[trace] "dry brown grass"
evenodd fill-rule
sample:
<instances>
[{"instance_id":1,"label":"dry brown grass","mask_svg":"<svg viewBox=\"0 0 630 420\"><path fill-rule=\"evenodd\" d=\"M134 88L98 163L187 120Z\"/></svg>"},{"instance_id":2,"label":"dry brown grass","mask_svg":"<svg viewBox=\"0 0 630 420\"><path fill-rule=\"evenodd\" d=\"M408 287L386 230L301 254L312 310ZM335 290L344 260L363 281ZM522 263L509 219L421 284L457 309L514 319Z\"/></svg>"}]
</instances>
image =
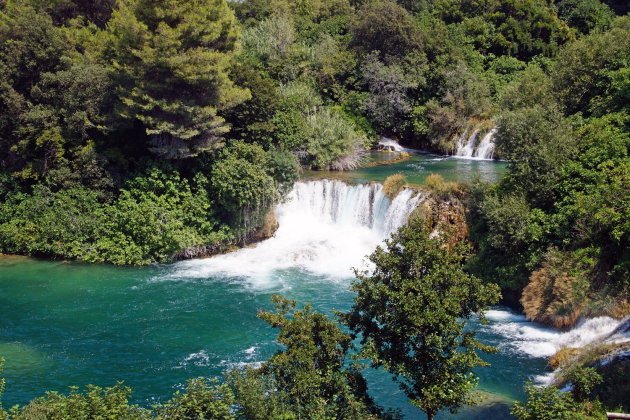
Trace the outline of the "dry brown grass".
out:
<instances>
[{"instance_id":1,"label":"dry brown grass","mask_svg":"<svg viewBox=\"0 0 630 420\"><path fill-rule=\"evenodd\" d=\"M442 175L436 174L430 174L425 179L425 184L430 191L440 199L447 199L451 198L456 197L461 194L461 187L455 182L445 181Z\"/></svg>"},{"instance_id":2,"label":"dry brown grass","mask_svg":"<svg viewBox=\"0 0 630 420\"><path fill-rule=\"evenodd\" d=\"M555 272L549 268L546 262L542 268L533 272L530 277L530 283L523 289L521 300L525 314L529 319L550 325L555 328L565 330L574 326L581 314L581 303L574 299L573 286L576 282L575 278L571 276L565 271Z\"/></svg>"},{"instance_id":3,"label":"dry brown grass","mask_svg":"<svg viewBox=\"0 0 630 420\"><path fill-rule=\"evenodd\" d=\"M562 348L551 357L548 363L550 367L554 370L558 369L560 367L565 365L571 360L580 352L580 348Z\"/></svg>"},{"instance_id":4,"label":"dry brown grass","mask_svg":"<svg viewBox=\"0 0 630 420\"><path fill-rule=\"evenodd\" d=\"M406 183L406 177L399 173L397 174L391 175L387 177L383 184L383 193L390 199L394 199L398 193L402 190Z\"/></svg>"}]
</instances>

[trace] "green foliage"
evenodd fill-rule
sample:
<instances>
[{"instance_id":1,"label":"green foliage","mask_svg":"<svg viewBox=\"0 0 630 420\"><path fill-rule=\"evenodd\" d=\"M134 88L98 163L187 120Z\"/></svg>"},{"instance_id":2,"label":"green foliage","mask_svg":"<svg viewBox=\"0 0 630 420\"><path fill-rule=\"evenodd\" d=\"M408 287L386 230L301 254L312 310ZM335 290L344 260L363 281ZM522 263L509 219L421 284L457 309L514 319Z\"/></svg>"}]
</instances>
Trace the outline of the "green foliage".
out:
<instances>
[{"instance_id":1,"label":"green foliage","mask_svg":"<svg viewBox=\"0 0 630 420\"><path fill-rule=\"evenodd\" d=\"M8 415L2 406L2 402L1 398L5 387L5 379L1 377L0 382L0 420L6 420ZM4 360L3 358L0 358L0 372L1 374L3 368Z\"/></svg>"},{"instance_id":2,"label":"green foliage","mask_svg":"<svg viewBox=\"0 0 630 420\"><path fill-rule=\"evenodd\" d=\"M422 49L421 33L406 10L391 0L374 2L366 2L358 11L357 16L352 24L353 44L361 48L362 52L369 53L376 51L380 54L380 58L391 57L402 57Z\"/></svg>"},{"instance_id":3,"label":"green foliage","mask_svg":"<svg viewBox=\"0 0 630 420\"><path fill-rule=\"evenodd\" d=\"M509 161L509 171L499 186L474 195L476 203L472 205L477 220L471 234L481 250L470 266L474 272L510 290L510 300L517 301L524 286L538 284L539 292L528 293L527 302L548 302L545 320L559 326L570 326L580 314L587 296L605 288L606 292L624 298L630 289L627 279L629 263L627 217L629 187L626 183L630 142L628 128L627 85L625 75L627 64L628 18L616 18L608 31L593 31L560 49L556 62L549 65L541 61L533 62L500 92L499 102L502 112L496 142L504 158ZM588 256L579 275L572 273L549 274L544 256L550 248L557 250L571 260L581 261ZM577 288L582 297L569 299L567 290ZM573 304L560 303L568 298ZM537 296L541 290L545 296Z\"/></svg>"},{"instance_id":4,"label":"green foliage","mask_svg":"<svg viewBox=\"0 0 630 420\"><path fill-rule=\"evenodd\" d=\"M502 154L510 163L510 171L506 178L505 182L514 185L513 189L522 191L534 206L547 209L555 199L555 188L558 184L562 162L575 157L576 149L575 139L569 122L554 108L546 109L539 105L507 112L502 115L498 132L496 138L496 144Z\"/></svg>"},{"instance_id":5,"label":"green foliage","mask_svg":"<svg viewBox=\"0 0 630 420\"><path fill-rule=\"evenodd\" d=\"M10 193L0 207L0 252L63 258L76 258L91 262L107 261L117 264L143 264L155 261L168 261L176 253L189 247L211 244L229 239L224 230L217 230L218 222L212 211L213 204L207 195L208 181L201 173L194 177L192 186L176 172L150 167L145 175L139 175L127 182L127 189L121 190L119 197L111 204L99 202L96 192L82 188L64 189L54 192L50 188L40 185L36 186L31 193Z\"/></svg>"},{"instance_id":6,"label":"green foliage","mask_svg":"<svg viewBox=\"0 0 630 420\"><path fill-rule=\"evenodd\" d=\"M572 393L577 402L581 402L592 396L594 390L603 380L602 376L597 373L594 368L582 367L578 367L567 373L565 377L572 385Z\"/></svg>"},{"instance_id":7,"label":"green foliage","mask_svg":"<svg viewBox=\"0 0 630 420\"><path fill-rule=\"evenodd\" d=\"M132 390L119 382L116 386L103 389L99 387L88 385L84 393L78 392L78 387L72 387L69 395L64 395L57 392L47 392L46 396L35 399L29 404L21 408L15 407L11 410L11 418L17 420L38 418L86 420L97 418L123 418L137 420L150 418L149 412L135 405L129 405L129 400Z\"/></svg>"},{"instance_id":8,"label":"green foliage","mask_svg":"<svg viewBox=\"0 0 630 420\"><path fill-rule=\"evenodd\" d=\"M585 34L597 29L608 29L614 17L614 13L606 4L596 0L562 0L556 4L559 17L565 21L570 26Z\"/></svg>"},{"instance_id":9,"label":"green foliage","mask_svg":"<svg viewBox=\"0 0 630 420\"><path fill-rule=\"evenodd\" d=\"M86 145L88 139L99 138L107 106L112 101L110 80L105 68L90 55L78 53L84 46L76 45L72 29L54 27L51 17L31 7L23 1L8 1L0 15L0 71L4 77L0 89L0 160L15 171L18 176L25 179L35 179L52 169L63 165L67 160L74 158L73 153Z\"/></svg>"},{"instance_id":10,"label":"green foliage","mask_svg":"<svg viewBox=\"0 0 630 420\"><path fill-rule=\"evenodd\" d=\"M239 37L239 31L232 11L225 1L186 1L164 0L158 1L130 0L120 2L108 24L112 37L112 48L114 56L114 67L119 74L118 93L122 101L121 115L126 118L141 120L151 138L151 152L168 159L190 157L212 148L229 129L217 112L237 105L250 97L248 92L234 85L229 76L230 60L234 57Z\"/></svg>"},{"instance_id":11,"label":"green foliage","mask_svg":"<svg viewBox=\"0 0 630 420\"><path fill-rule=\"evenodd\" d=\"M528 383L525 388L528 395L528 399L526 403L516 402L511 411L514 416L520 420L562 420L577 419L581 420L596 419L601 419L605 418L605 414L599 404L577 404L570 393L562 393L555 386L543 387L538 387Z\"/></svg>"},{"instance_id":12,"label":"green foliage","mask_svg":"<svg viewBox=\"0 0 630 420\"><path fill-rule=\"evenodd\" d=\"M495 1L451 0L433 0L432 8L446 23L456 23L479 17L488 23L486 31L488 50L496 55L511 55L521 59L528 59L538 54L553 55L558 45L570 39L572 33L566 23L558 19L551 6L551 1L517 0Z\"/></svg>"},{"instance_id":13,"label":"green foliage","mask_svg":"<svg viewBox=\"0 0 630 420\"><path fill-rule=\"evenodd\" d=\"M216 379L210 382L203 378L199 378L188 381L184 394L179 391L176 392L172 399L163 404L154 407L155 419L203 419L232 420L237 418L232 413L232 407L235 402L234 395L228 384L219 384Z\"/></svg>"},{"instance_id":14,"label":"green foliage","mask_svg":"<svg viewBox=\"0 0 630 420\"><path fill-rule=\"evenodd\" d=\"M391 372L413 404L427 413L430 419L438 411L446 408L454 412L462 405L475 403L471 391L478 381L472 371L474 367L487 365L475 351L489 352L497 350L476 340L474 331L464 331L464 319L477 315L484 322L484 310L499 298L498 288L493 285L485 285L478 279L464 273L461 267L468 250L462 243L450 248L444 247L444 237L430 238L428 229L423 222L416 219L386 240L385 249L379 246L369 259L376 266L372 272L356 272L358 280L350 288L357 293L352 311L342 316L344 321L354 333L360 335L363 346L360 355L370 360L373 367L382 367Z\"/></svg>"},{"instance_id":15,"label":"green foliage","mask_svg":"<svg viewBox=\"0 0 630 420\"><path fill-rule=\"evenodd\" d=\"M276 192L274 180L267 172L265 165L266 155L265 151L259 145L237 142L223 149L219 153L218 159L211 169L210 185L218 204L223 208L227 215L239 215L243 218L247 216L242 212L267 209L276 200ZM246 220L240 220L241 224Z\"/></svg>"},{"instance_id":16,"label":"green foliage","mask_svg":"<svg viewBox=\"0 0 630 420\"><path fill-rule=\"evenodd\" d=\"M223 115L231 126L230 137L260 144L266 148L270 148L271 137L275 128L271 120L280 107L280 97L272 80L262 77L252 66L245 64L239 64L232 67L231 77L237 85L249 89L251 95L250 99L224 112Z\"/></svg>"},{"instance_id":17,"label":"green foliage","mask_svg":"<svg viewBox=\"0 0 630 420\"><path fill-rule=\"evenodd\" d=\"M377 53L372 53L366 57L361 67L364 82L370 94L366 96L361 105L363 110L374 123L378 127L390 130L397 133L404 133L406 119L412 110L412 102L410 96L411 91L418 88L423 82L422 73L425 58L418 58L416 67L412 71L404 65L398 64L387 65L379 59Z\"/></svg>"},{"instance_id":18,"label":"green foliage","mask_svg":"<svg viewBox=\"0 0 630 420\"><path fill-rule=\"evenodd\" d=\"M439 103L434 100L427 103L427 109L431 123L430 128L432 134L438 139L452 134L466 125L471 118L480 117L490 109L491 105L489 98L489 89L485 81L470 71L463 62L454 69L446 74L445 83L442 89L443 95Z\"/></svg>"},{"instance_id":19,"label":"green foliage","mask_svg":"<svg viewBox=\"0 0 630 420\"><path fill-rule=\"evenodd\" d=\"M319 169L326 169L343 170L356 168L366 147L367 140L365 136L355 130L353 124L344 118L336 109L320 108L306 116L306 122L309 135L305 149L299 152L302 161L312 168Z\"/></svg>"},{"instance_id":20,"label":"green foliage","mask_svg":"<svg viewBox=\"0 0 630 420\"><path fill-rule=\"evenodd\" d=\"M275 294L272 298L277 312L262 312L257 316L280 330L276 340L287 349L276 352L260 369L260 374L272 381L274 393L280 394L297 418L348 418L352 419L371 418L370 411L371 402L366 393L366 384L360 373L353 368L345 368L345 362L351 347L351 336L343 332L339 326L323 314L313 311L311 306L307 305L302 309L296 309L296 303Z\"/></svg>"},{"instance_id":21,"label":"green foliage","mask_svg":"<svg viewBox=\"0 0 630 420\"><path fill-rule=\"evenodd\" d=\"M623 74L630 56L630 17L625 17L615 19L611 29L605 32L594 32L569 44L559 53L552 77L555 88L571 113L581 111L585 113L595 112L597 116L610 111L595 107L603 100L602 96L615 95L618 88L609 85L612 80L616 80L626 87L619 87L621 91L627 92L627 87ZM623 104L618 102L618 106L627 107L628 101Z\"/></svg>"}]
</instances>

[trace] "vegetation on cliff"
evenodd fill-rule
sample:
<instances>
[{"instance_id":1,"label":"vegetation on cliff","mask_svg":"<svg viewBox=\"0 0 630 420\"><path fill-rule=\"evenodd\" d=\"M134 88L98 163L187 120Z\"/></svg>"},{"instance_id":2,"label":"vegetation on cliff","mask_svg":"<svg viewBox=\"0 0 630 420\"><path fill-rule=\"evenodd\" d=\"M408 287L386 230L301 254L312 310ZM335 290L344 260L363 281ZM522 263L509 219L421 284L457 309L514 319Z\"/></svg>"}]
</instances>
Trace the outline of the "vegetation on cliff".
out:
<instances>
[{"instance_id":1,"label":"vegetation on cliff","mask_svg":"<svg viewBox=\"0 0 630 420\"><path fill-rule=\"evenodd\" d=\"M627 67L630 49L630 18L626 16L613 21L608 30L593 32L561 48L555 61L546 69L531 62L521 77L510 83L503 93L503 106L496 140L509 164L509 171L499 185L474 187L471 220L475 226L472 236L480 251L471 265L473 271L487 280L498 282L514 303L520 299L529 318L563 327L571 327L581 314L623 314L630 292L630 268L628 210L630 206L629 164L630 136Z\"/></svg>"}]
</instances>

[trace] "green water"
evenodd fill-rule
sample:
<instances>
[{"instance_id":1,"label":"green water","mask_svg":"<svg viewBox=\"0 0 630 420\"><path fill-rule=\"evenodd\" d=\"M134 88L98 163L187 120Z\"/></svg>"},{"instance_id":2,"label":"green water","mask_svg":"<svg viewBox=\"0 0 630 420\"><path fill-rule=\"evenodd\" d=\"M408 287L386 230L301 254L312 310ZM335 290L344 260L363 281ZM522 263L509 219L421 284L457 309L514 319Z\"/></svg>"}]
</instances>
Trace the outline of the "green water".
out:
<instances>
[{"instance_id":1,"label":"green water","mask_svg":"<svg viewBox=\"0 0 630 420\"><path fill-rule=\"evenodd\" d=\"M470 182L476 177L494 183L498 182L507 170L507 163L501 161L465 159L447 156L436 155L428 153L413 153L409 159L402 162L383 165L363 167L352 171L342 172L306 172L305 177L310 178L328 177L345 179L352 182L383 181L389 176L396 173L401 173L406 176L408 182L422 185L428 175L436 173L442 175L446 181ZM373 152L366 158L366 163L385 162L397 157L398 153L384 152Z\"/></svg>"},{"instance_id":2,"label":"green water","mask_svg":"<svg viewBox=\"0 0 630 420\"><path fill-rule=\"evenodd\" d=\"M311 302L317 310L331 315L333 309L348 310L352 303L350 267L358 265L374 244L376 232L360 226L329 223L308 212L308 207L292 207L289 202L279 214L280 228L275 237L256 248L212 258L133 268L46 261L20 257L0 257L0 356L5 358L6 389L3 398L3 405L24 404L48 390L68 391L68 386L112 386L119 380L134 389L134 401L145 406L167 399L190 378L219 376L231 368L264 361L279 348L274 339L277 333L256 317L258 309L271 309L270 295L277 292L302 303ZM526 321L506 308L497 307L488 316L494 321L486 326L470 323L483 341L501 348L501 353L486 356L492 367L479 369L480 389L488 395L480 407L464 409L458 414L441 413L437 418L507 418L512 400L524 398L522 385L544 372L546 361L536 349L549 345L558 334ZM362 169L352 173L359 179L383 179L392 172L407 171L410 182L418 182L428 172L439 170L448 180L466 178L476 172L496 180L504 169L501 163L460 161L452 159L437 160L429 155L418 155L403 163ZM367 370L366 374L372 394L382 406L400 409L407 418L418 418L419 411L411 406L386 373Z\"/></svg>"},{"instance_id":3,"label":"green water","mask_svg":"<svg viewBox=\"0 0 630 420\"><path fill-rule=\"evenodd\" d=\"M312 301L316 309L328 313L333 309L344 310L349 308L353 296L347 289L350 279L332 279L297 270L278 270L263 281L225 275L203 276L189 270L185 263L137 268L123 268L101 265L42 261L15 257L0 259L0 305L2 312L0 323L0 355L5 358L6 391L3 400L5 406L25 403L48 390L67 390L67 386L92 384L111 386L120 379L133 388L135 401L147 405L167 398L189 378L215 376L234 366L263 361L278 349L273 340L276 333L255 317L259 308L270 308L270 295L278 292L301 302ZM544 370L545 360L509 351L487 357L494 367L479 369L481 389L492 394L482 407L463 411L457 418L506 417L508 403L515 398L523 398L522 384ZM368 373L371 390L381 404L401 409L411 417L416 412L385 374ZM505 337L487 326L480 330L480 338L491 344L501 344ZM506 308L495 308L498 313L510 316ZM447 413L440 418L453 417Z\"/></svg>"}]
</instances>

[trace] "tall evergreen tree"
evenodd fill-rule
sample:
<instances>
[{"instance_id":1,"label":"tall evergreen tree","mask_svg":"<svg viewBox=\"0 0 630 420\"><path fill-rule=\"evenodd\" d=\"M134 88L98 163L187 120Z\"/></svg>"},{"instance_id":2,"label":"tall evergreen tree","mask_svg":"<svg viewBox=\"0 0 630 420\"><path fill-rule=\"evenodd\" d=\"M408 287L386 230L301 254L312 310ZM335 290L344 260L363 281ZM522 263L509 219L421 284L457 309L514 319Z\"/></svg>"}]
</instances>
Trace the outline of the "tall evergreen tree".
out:
<instances>
[{"instance_id":1,"label":"tall evergreen tree","mask_svg":"<svg viewBox=\"0 0 630 420\"><path fill-rule=\"evenodd\" d=\"M195 156L201 152L212 148L229 129L223 118L217 115L218 111L232 107L249 98L248 90L237 87L228 76L231 60L237 51L240 34L232 11L224 0L183 1L169 0L121 0L108 26L113 36L114 67L119 73L119 95L122 103L120 113L125 118L136 118L144 124L147 133L151 138L151 151L164 158L175 159Z\"/></svg>"}]
</instances>

